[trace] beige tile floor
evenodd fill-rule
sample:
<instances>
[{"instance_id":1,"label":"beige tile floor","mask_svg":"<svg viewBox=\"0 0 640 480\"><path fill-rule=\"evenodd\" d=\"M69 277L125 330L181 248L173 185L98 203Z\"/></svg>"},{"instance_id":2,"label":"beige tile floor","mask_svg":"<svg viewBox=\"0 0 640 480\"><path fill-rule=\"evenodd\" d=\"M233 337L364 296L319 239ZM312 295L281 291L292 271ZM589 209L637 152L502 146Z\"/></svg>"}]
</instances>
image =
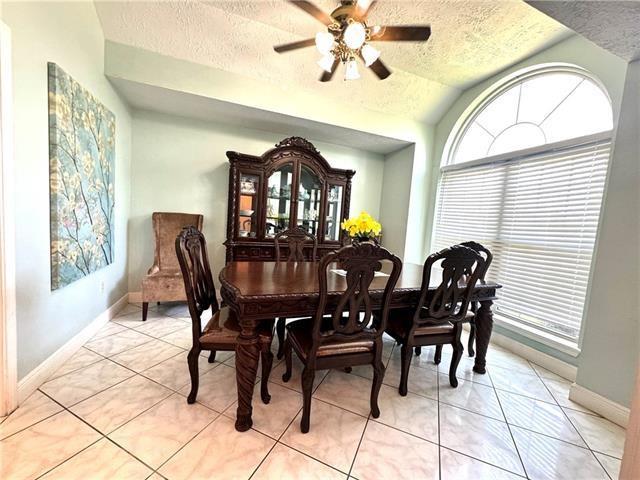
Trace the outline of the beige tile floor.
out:
<instances>
[{"instance_id":1,"label":"beige tile floor","mask_svg":"<svg viewBox=\"0 0 640 480\"><path fill-rule=\"evenodd\" d=\"M183 305L155 306L143 325L139 305L130 305L100 331L14 413L0 420L0 479L170 479L231 478L280 479L284 478L357 479L411 478L432 479L617 479L624 439L624 430L567 399L570 382L493 344L488 355L489 373L481 376L472 372L473 360L464 356L459 367L459 388L451 389L446 375L451 353L445 349L441 366L433 365L433 349L424 349L421 357L414 357L407 397L398 396L399 350L389 338L385 340L386 373L380 396L381 417L374 419L369 416L370 367L356 367L350 375L340 371L318 372L315 383L310 433L303 435L299 430L301 404L299 363L295 365L291 382L282 383L283 364L276 361L270 382L271 404L262 405L256 387L253 430L240 434L233 429L236 404L234 353L220 351L215 364L209 364L204 353L200 363L201 385L197 404L187 405L185 396L190 388L185 354L190 342L190 321Z\"/></svg>"}]
</instances>

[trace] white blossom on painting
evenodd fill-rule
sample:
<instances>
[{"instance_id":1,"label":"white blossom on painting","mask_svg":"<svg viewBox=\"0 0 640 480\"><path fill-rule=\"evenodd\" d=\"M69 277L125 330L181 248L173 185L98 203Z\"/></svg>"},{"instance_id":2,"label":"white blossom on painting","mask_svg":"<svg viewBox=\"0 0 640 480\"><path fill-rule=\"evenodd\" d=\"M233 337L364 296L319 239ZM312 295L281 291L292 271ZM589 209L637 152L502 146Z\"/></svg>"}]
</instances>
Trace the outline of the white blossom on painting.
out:
<instances>
[{"instance_id":1,"label":"white blossom on painting","mask_svg":"<svg viewBox=\"0 0 640 480\"><path fill-rule=\"evenodd\" d=\"M114 181L115 133L115 116L89 92L54 63L48 63L49 97L50 180L51 240L51 285L53 290L63 287L113 262Z\"/></svg>"}]
</instances>

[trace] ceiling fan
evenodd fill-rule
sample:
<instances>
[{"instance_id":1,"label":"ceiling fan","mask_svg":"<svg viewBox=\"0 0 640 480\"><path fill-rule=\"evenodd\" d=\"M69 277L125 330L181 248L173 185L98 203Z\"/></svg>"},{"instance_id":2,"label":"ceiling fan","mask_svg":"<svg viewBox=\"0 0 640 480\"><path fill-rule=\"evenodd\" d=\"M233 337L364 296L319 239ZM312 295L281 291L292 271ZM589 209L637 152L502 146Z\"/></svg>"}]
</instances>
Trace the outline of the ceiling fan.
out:
<instances>
[{"instance_id":1,"label":"ceiling fan","mask_svg":"<svg viewBox=\"0 0 640 480\"><path fill-rule=\"evenodd\" d=\"M341 0L339 6L330 14L325 13L309 1L303 0L290 0L288 1L306 12L327 26L327 32L320 32L313 38L276 46L274 48L275 52L282 53L315 45L323 56L317 64L324 70L319 81L326 82L331 80L340 63L346 64L345 79L350 80L360 78L356 60L358 58L377 75L380 80L387 78L391 72L380 59L380 52L368 43L379 41L403 41L422 42L427 41L431 33L430 25L414 26L368 26L366 22L368 15L376 3L376 0Z\"/></svg>"}]
</instances>

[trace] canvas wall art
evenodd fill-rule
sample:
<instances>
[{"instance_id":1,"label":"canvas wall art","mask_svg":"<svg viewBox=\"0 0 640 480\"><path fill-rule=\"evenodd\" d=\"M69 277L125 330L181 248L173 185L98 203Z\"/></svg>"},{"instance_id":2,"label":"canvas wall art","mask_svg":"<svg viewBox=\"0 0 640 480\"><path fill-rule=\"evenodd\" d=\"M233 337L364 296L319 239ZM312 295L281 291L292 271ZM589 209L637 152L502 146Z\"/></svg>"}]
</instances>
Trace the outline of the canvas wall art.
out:
<instances>
[{"instance_id":1,"label":"canvas wall art","mask_svg":"<svg viewBox=\"0 0 640 480\"><path fill-rule=\"evenodd\" d=\"M59 289L112 263L114 255L114 201L115 115L55 63L48 63L50 181L51 285L52 290Z\"/></svg>"}]
</instances>

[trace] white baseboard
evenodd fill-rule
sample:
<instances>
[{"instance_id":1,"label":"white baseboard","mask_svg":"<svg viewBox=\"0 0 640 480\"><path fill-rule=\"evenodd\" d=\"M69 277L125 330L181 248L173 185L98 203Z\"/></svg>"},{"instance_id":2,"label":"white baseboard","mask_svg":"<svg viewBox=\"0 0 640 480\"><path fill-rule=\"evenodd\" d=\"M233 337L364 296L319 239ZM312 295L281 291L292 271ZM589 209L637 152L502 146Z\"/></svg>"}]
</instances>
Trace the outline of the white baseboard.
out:
<instances>
[{"instance_id":1,"label":"white baseboard","mask_svg":"<svg viewBox=\"0 0 640 480\"><path fill-rule=\"evenodd\" d=\"M577 367L523 344L511 338L493 331L491 338L491 343L498 345L558 375L570 381L575 382L577 374Z\"/></svg>"},{"instance_id":2,"label":"white baseboard","mask_svg":"<svg viewBox=\"0 0 640 480\"><path fill-rule=\"evenodd\" d=\"M71 357L76 352L91 338L95 335L100 328L117 315L117 313L127 305L129 300L129 295L126 294L97 317L82 330L44 361L22 379L18 383L18 402L21 404Z\"/></svg>"},{"instance_id":3,"label":"white baseboard","mask_svg":"<svg viewBox=\"0 0 640 480\"><path fill-rule=\"evenodd\" d=\"M600 395L580 385L573 383L570 389L569 395L569 399L599 414L603 417L620 426L626 428L629 421L630 409Z\"/></svg>"},{"instance_id":4,"label":"white baseboard","mask_svg":"<svg viewBox=\"0 0 640 480\"><path fill-rule=\"evenodd\" d=\"M129 303L142 303L142 294L141 290L136 292L129 292L128 297Z\"/></svg>"}]
</instances>

